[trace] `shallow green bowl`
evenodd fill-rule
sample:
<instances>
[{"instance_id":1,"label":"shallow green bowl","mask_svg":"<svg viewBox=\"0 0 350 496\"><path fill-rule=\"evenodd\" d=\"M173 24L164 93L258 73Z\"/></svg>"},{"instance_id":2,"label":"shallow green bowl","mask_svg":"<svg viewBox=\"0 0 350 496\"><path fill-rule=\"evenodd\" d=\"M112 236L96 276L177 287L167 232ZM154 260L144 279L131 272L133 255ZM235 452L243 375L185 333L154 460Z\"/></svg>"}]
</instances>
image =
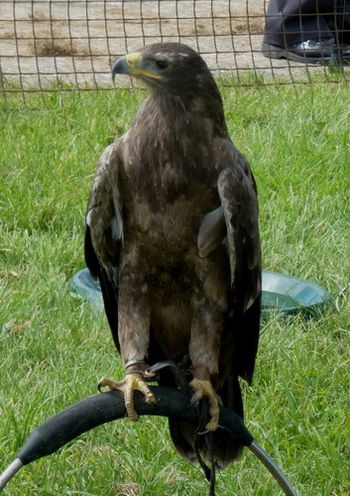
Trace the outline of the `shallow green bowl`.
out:
<instances>
[{"instance_id":1,"label":"shallow green bowl","mask_svg":"<svg viewBox=\"0 0 350 496\"><path fill-rule=\"evenodd\" d=\"M264 314L273 313L282 313L286 315L291 315L301 312L307 316L314 316L321 315L328 308L334 305L331 297L326 290L311 282L294 277L264 270L262 273L262 307ZM83 269L74 275L71 281L73 290L88 301L93 306L98 309L103 309L102 295L99 283L95 282L91 277L88 269Z\"/></svg>"}]
</instances>

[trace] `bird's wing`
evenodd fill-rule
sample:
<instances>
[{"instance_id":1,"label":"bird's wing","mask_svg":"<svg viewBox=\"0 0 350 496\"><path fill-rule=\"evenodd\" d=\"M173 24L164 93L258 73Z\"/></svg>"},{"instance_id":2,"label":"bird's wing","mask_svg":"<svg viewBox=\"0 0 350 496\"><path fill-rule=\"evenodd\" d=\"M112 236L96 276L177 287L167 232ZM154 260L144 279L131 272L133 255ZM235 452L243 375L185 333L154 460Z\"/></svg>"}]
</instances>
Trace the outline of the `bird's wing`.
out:
<instances>
[{"instance_id":1,"label":"bird's wing","mask_svg":"<svg viewBox=\"0 0 350 496\"><path fill-rule=\"evenodd\" d=\"M123 238L122 206L118 186L118 166L120 161L118 151L118 142L108 146L101 155L93 182L87 207L84 251L86 264L92 276L100 282L104 303L105 310L115 343L119 351L117 302L118 298L118 277L119 255Z\"/></svg>"},{"instance_id":2,"label":"bird's wing","mask_svg":"<svg viewBox=\"0 0 350 496\"><path fill-rule=\"evenodd\" d=\"M216 248L225 240L229 260L231 280L231 293L227 317L227 327L222 348L221 366L233 369L233 375L238 375L250 382L252 378L259 336L261 297L261 259L259 235L257 195L255 182L247 162L233 146L229 140L223 139L217 139L215 149L216 162L219 172L217 185L221 206L204 216L198 234L198 247L200 256L205 257ZM227 376L228 370L222 370L222 374ZM233 356L230 350L235 350Z\"/></svg>"},{"instance_id":3,"label":"bird's wing","mask_svg":"<svg viewBox=\"0 0 350 496\"><path fill-rule=\"evenodd\" d=\"M229 167L224 168L220 173L218 179L218 191L221 202L226 228L226 241L230 265L232 294L229 311L236 350L235 357L235 366L239 375L250 382L253 374L259 336L261 300L261 257L259 233L257 196L255 182L248 165L243 158Z\"/></svg>"}]
</instances>

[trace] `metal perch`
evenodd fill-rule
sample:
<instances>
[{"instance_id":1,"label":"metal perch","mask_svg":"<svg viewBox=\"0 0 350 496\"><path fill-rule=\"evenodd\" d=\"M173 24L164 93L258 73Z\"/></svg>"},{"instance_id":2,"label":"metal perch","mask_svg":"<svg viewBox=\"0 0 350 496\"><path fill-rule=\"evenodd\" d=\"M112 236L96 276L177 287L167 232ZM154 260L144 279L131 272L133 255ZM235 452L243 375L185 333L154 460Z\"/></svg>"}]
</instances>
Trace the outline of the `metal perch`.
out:
<instances>
[{"instance_id":1,"label":"metal perch","mask_svg":"<svg viewBox=\"0 0 350 496\"><path fill-rule=\"evenodd\" d=\"M102 424L124 417L126 413L123 394L119 391L111 391L90 397L71 406L45 422L32 432L25 444L19 451L16 458L5 470L0 476L0 492L21 467L49 454L53 453L70 441L81 434ZM135 393L135 409L139 415L177 416L194 424L198 424L198 409L196 405L191 405L188 395L183 391L175 388L155 386L150 386L157 400L156 405L146 403L142 394ZM225 407L221 407L219 425L232 434L240 444L249 448L262 462L276 480L287 496L297 496L297 494L281 471L262 448L256 443L238 415Z\"/></svg>"}]
</instances>

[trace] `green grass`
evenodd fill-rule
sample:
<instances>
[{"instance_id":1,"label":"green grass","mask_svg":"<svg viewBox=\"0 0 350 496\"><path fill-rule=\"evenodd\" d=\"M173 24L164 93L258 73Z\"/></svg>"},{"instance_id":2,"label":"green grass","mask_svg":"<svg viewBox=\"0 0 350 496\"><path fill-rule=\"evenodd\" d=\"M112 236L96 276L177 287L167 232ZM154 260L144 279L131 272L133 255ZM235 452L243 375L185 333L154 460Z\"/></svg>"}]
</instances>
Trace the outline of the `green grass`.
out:
<instances>
[{"instance_id":1,"label":"green grass","mask_svg":"<svg viewBox=\"0 0 350 496\"><path fill-rule=\"evenodd\" d=\"M337 301L339 311L330 312L320 319L307 321L297 318L289 322L277 316L264 324L253 388L245 387L246 423L258 441L282 467L301 496L348 496L350 492L350 383L349 379L350 325L350 290L340 294L350 281L350 94L347 86L322 84L302 87L263 87L256 89L223 88L226 114L230 131L235 143L248 157L256 176L260 195L261 227L265 268L291 274L312 280L325 287ZM37 95L28 96L27 107L11 96L0 108L0 414L0 471L9 463L32 429L50 416L82 398L95 393L97 380L103 375L121 376L122 372L104 317L94 314L86 302L72 295L69 282L72 275L83 266L83 216L96 161L105 145L128 127L145 93L116 92L51 94L43 107ZM207 494L208 488L198 468L191 466L177 456L169 440L164 419L144 418L138 424L122 421L101 427L81 437L50 457L42 459L23 469L4 491L4 495L136 495L197 496ZM282 493L257 460L247 451L239 462L218 475L217 495L274 496Z\"/></svg>"}]
</instances>

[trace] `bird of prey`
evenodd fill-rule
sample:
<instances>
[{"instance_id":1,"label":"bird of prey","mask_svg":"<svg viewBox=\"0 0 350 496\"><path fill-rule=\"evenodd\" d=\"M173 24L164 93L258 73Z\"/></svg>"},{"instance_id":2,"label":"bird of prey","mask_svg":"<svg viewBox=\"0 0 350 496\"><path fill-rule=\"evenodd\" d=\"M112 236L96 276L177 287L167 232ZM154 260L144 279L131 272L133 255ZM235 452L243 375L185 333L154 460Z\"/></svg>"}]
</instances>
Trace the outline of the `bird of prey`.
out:
<instances>
[{"instance_id":1,"label":"bird of prey","mask_svg":"<svg viewBox=\"0 0 350 496\"><path fill-rule=\"evenodd\" d=\"M138 419L133 404L133 391L140 390L149 402L156 401L147 383L149 366L161 360L175 360L182 368L193 391L193 400L208 397L209 417L206 429L214 432L214 454L217 462L225 466L240 453L240 449L218 426L220 403L244 417L239 377L251 382L258 344L261 295L261 262L256 184L247 161L231 142L225 121L222 98L212 75L203 59L196 51L181 43L157 43L145 47L118 60L112 70L113 75L126 74L143 81L151 92L140 108L130 130L103 151L91 189L86 218L85 259L92 276L100 280L105 310L116 347L121 356L126 372L125 379L118 382L103 378L100 385L123 390L127 413L131 419ZM194 460L194 427L176 418L169 418L169 426L172 439L178 451L190 460Z\"/></svg>"}]
</instances>

